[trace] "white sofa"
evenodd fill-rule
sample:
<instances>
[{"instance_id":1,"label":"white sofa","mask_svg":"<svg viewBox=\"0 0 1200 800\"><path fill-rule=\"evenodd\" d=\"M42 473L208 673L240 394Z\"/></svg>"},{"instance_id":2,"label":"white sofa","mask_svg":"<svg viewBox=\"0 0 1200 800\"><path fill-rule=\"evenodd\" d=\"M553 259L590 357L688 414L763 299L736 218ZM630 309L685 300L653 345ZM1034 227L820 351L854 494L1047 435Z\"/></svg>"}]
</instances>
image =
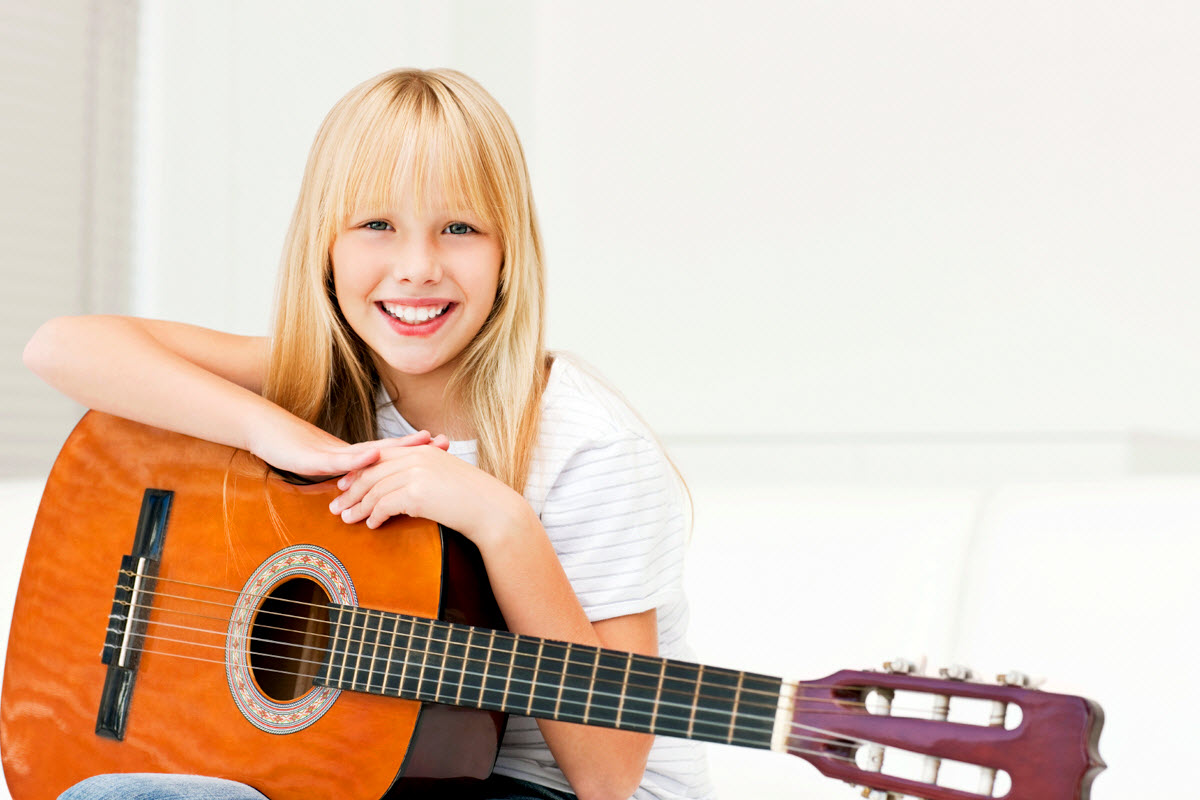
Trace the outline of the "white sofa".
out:
<instances>
[{"instance_id":1,"label":"white sofa","mask_svg":"<svg viewBox=\"0 0 1200 800\"><path fill-rule=\"evenodd\" d=\"M875 667L898 655L930 658L930 664L969 663L986 676L1015 667L1048 678L1044 689L1089 695L1103 704L1108 717L1100 749L1111 767L1094 784L1095 800L1168 796L1178 784L1161 765L1187 763L1195 726L1174 696L1190 691L1173 683L1195 669L1190 641L1200 619L1200 597L1193 575L1200 560L1200 477L1166 477L1015 484L992 487L783 484L727 485L693 479L696 514L688 578L692 599L694 644L701 661L809 680L843 668ZM835 800L857 796L847 785L825 779L799 758L713 746L711 767L722 798ZM40 489L38 481L0 482L0 518L8 521L0 559L0 641L7 642L8 615Z\"/></svg>"}]
</instances>

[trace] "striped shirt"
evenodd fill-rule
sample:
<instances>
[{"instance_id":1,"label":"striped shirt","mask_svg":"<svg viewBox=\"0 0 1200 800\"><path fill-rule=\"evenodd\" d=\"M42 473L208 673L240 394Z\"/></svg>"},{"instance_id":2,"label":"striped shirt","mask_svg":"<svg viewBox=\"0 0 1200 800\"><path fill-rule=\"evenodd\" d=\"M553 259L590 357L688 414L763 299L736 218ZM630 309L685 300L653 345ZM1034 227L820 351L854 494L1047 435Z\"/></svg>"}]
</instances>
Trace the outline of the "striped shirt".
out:
<instances>
[{"instance_id":1,"label":"striped shirt","mask_svg":"<svg viewBox=\"0 0 1200 800\"><path fill-rule=\"evenodd\" d=\"M692 660L685 638L689 610L681 587L688 525L680 483L654 437L624 401L561 355L554 360L543 397L541 426L524 496L539 516L583 608L592 622L656 609L660 656ZM690 800L713 797L701 743L658 737L653 745L642 784L632 797L636 800ZM533 718L513 716L509 720L494 772L570 792ZM390 403L378 411L380 437L401 436L414 431ZM474 440L451 442L449 452L473 464L477 462Z\"/></svg>"}]
</instances>

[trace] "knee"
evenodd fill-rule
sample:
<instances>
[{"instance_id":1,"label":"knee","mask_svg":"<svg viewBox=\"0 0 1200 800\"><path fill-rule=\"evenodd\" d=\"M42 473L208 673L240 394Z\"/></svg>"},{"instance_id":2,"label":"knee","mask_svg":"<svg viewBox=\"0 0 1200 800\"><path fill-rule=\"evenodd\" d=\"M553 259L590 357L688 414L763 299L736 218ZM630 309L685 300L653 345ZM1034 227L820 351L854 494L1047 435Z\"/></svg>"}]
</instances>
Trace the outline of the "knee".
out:
<instances>
[{"instance_id":1,"label":"knee","mask_svg":"<svg viewBox=\"0 0 1200 800\"><path fill-rule=\"evenodd\" d=\"M127 774L110 774L95 776L80 782L59 796L59 800L266 800L263 795L246 785L232 781L199 776L131 773Z\"/></svg>"}]
</instances>

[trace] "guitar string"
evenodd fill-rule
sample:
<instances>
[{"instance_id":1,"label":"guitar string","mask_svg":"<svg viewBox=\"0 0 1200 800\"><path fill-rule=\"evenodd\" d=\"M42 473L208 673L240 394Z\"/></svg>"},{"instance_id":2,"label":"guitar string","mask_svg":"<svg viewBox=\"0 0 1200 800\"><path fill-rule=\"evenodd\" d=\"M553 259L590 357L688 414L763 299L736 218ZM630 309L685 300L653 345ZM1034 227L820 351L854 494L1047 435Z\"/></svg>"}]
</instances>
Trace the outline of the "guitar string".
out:
<instances>
[{"instance_id":1,"label":"guitar string","mask_svg":"<svg viewBox=\"0 0 1200 800\"><path fill-rule=\"evenodd\" d=\"M452 630L454 626L439 620L392 612L374 611L374 613L396 617L402 620L417 623L431 623L430 635L437 628ZM160 592L149 592L143 591L141 595L170 599L183 600L189 602L197 602L224 608L235 608L235 605L197 598ZM325 612L335 603L314 603L283 598L280 602L303 608L308 608ZM742 694L751 695L759 695L765 698L770 698L772 707L777 697L778 691L745 689ZM658 679L660 670L656 668L651 671L628 670L630 675ZM179 581L170 581L164 578L163 581L181 583L198 588L241 594L235 591L218 587L211 587ZM308 616L294 615L273 611L268 613L282 619L311 620ZM365 632L374 631L378 632L378 628L370 628L365 623L361 625L350 624L349 630ZM183 614L190 613L160 606L138 606L137 607ZM566 659L547 655L544 660L550 663L567 663ZM460 628L465 631L486 632L490 629L464 625ZM270 595L257 595L247 592L244 596L256 599L268 599ZM420 638L424 641L439 642L444 641L431 635ZM330 639L335 638L332 634L321 634L313 633L313 637ZM522 653L514 651L491 651L518 655L529 655ZM691 697L694 691L672 690ZM592 653L596 648L586 645L574 645L580 648L591 648ZM761 675L757 677L773 680L781 680L770 676ZM540 641L539 637L524 637L528 641ZM735 675L739 671L723 669L721 671ZM657 658L641 656L635 654L635 659ZM717 696L706 696L705 699L723 699ZM497 632L510 636L515 635L504 631ZM369 611L355 607L347 607L354 610ZM116 601L128 607L127 601ZM227 624L228 620L220 620ZM689 666L699 666L687 664Z\"/></svg>"},{"instance_id":2,"label":"guitar string","mask_svg":"<svg viewBox=\"0 0 1200 800\"><path fill-rule=\"evenodd\" d=\"M430 656L455 661L464 661L464 668L460 669L451 664L450 669L455 673L467 676L482 678L480 690L490 677L489 673L468 671L465 667L466 663L489 664L490 658L451 655L431 653L426 649L406 645L389 648L394 652L399 651L400 662L387 658L344 650L323 650L319 648L310 648L315 651L329 653L329 661L300 658L295 656L269 655L259 656L265 661L275 661L310 665L318 667L328 664L331 673L339 668L334 662L340 654L344 663L349 658L365 658L368 663L365 667L350 667L343 663L341 669L357 674L364 672L368 674L363 684L370 687L377 678L386 678L393 675L391 669L396 662L404 666L401 675L405 674L409 663L403 659L404 654ZM517 696L525 698L535 697L538 688L554 690L560 689L576 693L590 691L585 687L571 686L566 684L541 680L532 677L538 668L528 667L518 667L514 664L508 666L508 682L529 685L529 692ZM772 704L756 703L744 704L745 710L740 705L734 713L741 718L762 722L773 720L778 709L779 696L777 692ZM143 640L163 641L210 649L227 650L226 645L201 642L193 639L180 639L161 635L151 636L142 635ZM204 633L212 635L225 635L210 629L196 628L159 622L157 625ZM693 703L654 702L659 705L664 705L680 709L693 710ZM445 663L441 667L425 664L415 667L423 675L428 670L446 671ZM268 671L303 677L312 677L310 673L264 668ZM499 651L480 645L470 645L474 651L498 652L504 655L512 655L512 651ZM595 680L588 683L599 684L624 685L623 681L607 680ZM514 668L530 672L531 678L524 678L512 674ZM621 694L609 692L595 692L602 697L620 699ZM696 695L693 690L671 692L691 699ZM587 706L587 701L567 698L562 701ZM382 662L386 665L383 671L375 670L375 662ZM285 644L289 643L265 639L266 643ZM751 712L768 711L764 717ZM810 713L827 713L826 711L813 709ZM110 632L123 633L120 629L110 628ZM727 698L709 698L700 699L727 700ZM645 698L636 698L644 702L650 702ZM355 679L352 683L356 687L359 681ZM426 679L422 676L417 683ZM227 663L221 660L213 663Z\"/></svg>"},{"instance_id":3,"label":"guitar string","mask_svg":"<svg viewBox=\"0 0 1200 800\"><path fill-rule=\"evenodd\" d=\"M756 708L773 709L777 707L778 691L759 690L744 688L740 695L748 699L739 700L738 708L752 709ZM840 707L859 708L869 708L867 703L846 698L834 698L799 696L795 700L811 705L824 703ZM697 695L693 688L679 689L663 687L662 694L676 694L690 698L728 702L729 696L701 693ZM152 609L162 613L170 613L198 617L227 625L229 620L161 606L151 606L139 605L136 609ZM430 634L439 627L448 631L452 627L438 620L404 615L398 619L411 625L418 624L430 624ZM225 636L226 632L213 629L182 625L159 620L156 624L168 627L204 633L216 636ZM450 645L457 644L467 646L462 643L450 642L442 638L431 636L420 636L414 633L404 634L409 640ZM501 650L472 643L469 648L474 652L499 653L505 655L529 655L510 650ZM568 663L579 663L549 655L540 657L538 669L542 669L541 664L563 664L565 668ZM312 620L306 616L289 615L274 611L260 612L260 616L266 615L283 619L294 619L307 622ZM932 712L927 709L893 707L894 711L911 712L911 719L926 714L932 719ZM296 646L287 641L251 636L247 639L265 644L276 644L286 646ZM158 594L159 596L206 603L231 608L229 605L177 595ZM647 672L628 669L621 672L656 679L660 676L660 671ZM817 689L824 688L845 691L855 688L844 686L823 686L819 684L806 684L806 688ZM365 624L345 626L350 630L364 632L372 631L381 632L378 628L373 628ZM305 634L312 639L334 639L336 635L310 632ZM625 680L596 678L594 682L618 685L625 685ZM290 631L295 630L266 625L257 620L254 624L255 629L262 627L273 630ZM474 633L485 632L489 630L472 626L462 626L461 631ZM336 656L335 652L329 649L309 645L311 651L324 653ZM769 702L757 703L750 698L754 695L769 698ZM480 656L464 656L469 661L483 662L488 660ZM311 605L297 601L284 600L283 602ZM121 605L130 606L127 601L116 601ZM621 668L608 666L605 670L610 671ZM110 628L111 632L122 633L120 629ZM446 653L431 653L436 656L447 656ZM124 621L127 617L116 617L117 621ZM392 612L372 612L384 615ZM672 681L688 680L676 677ZM729 689L731 694L734 690L733 687L722 687ZM423 653L431 654L427 647ZM809 709L816 713L822 713L815 709ZM328 606L313 606L324 609ZM768 678L773 681L782 679ZM454 658L459 656L448 656Z\"/></svg>"},{"instance_id":4,"label":"guitar string","mask_svg":"<svg viewBox=\"0 0 1200 800\"><path fill-rule=\"evenodd\" d=\"M799 704L836 704L838 708L819 709L815 708L803 709L811 713L836 713L845 708L870 709L867 703L831 698L796 696L794 701ZM692 689L671 689L664 687L659 693L663 695L676 694L690 699L729 702L729 697L725 696L698 694ZM418 653L467 662L488 663L488 658L478 656L429 653L428 648L422 649L409 645L404 650L409 653ZM222 638L228 634L224 631L159 621L154 622L157 626L205 634ZM733 713L743 713L742 709L756 710L761 709L778 710L778 692L770 693L775 702L771 703L758 703L739 701ZM265 638L258 636L248 636L246 640L268 645L274 644L288 646L295 646L294 642ZM605 684L617 686L626 686L626 681L596 677L588 682L597 685ZM463 646L474 652L482 650L487 653L501 653L511 655L512 651L498 651L494 648L475 644ZM933 719L932 714L926 709L909 709L893 706L891 711L907 711L913 713L909 718L918 718L928 712ZM318 647L308 646L307 650L313 653L325 653L335 658L341 651ZM223 645L176 639L167 639L175 642L222 649ZM315 660L292 657L292 661L320 666L327 663L323 660ZM440 642L443 640L427 637L409 636L404 637L411 641ZM212 621L227 622L221 618L192 614L176 611L174 613L196 616ZM294 629L271 627L256 621L254 628L262 627L288 632ZM564 689L578 692L586 689L564 685ZM311 634L315 638L334 638L328 635ZM119 628L108 628L111 633L124 633ZM372 665L367 671L372 677L377 673ZM543 670L542 666L536 667L520 667L520 669ZM364 655L373 662L380 659L374 655ZM278 659L283 657L263 655L264 659ZM552 684L542 683L537 685L557 687L558 683ZM562 661L562 659L545 658L544 661ZM463 673L473 675L486 675L486 673ZM691 703L677 707L691 708ZM616 698L620 695L608 695ZM168 608L159 610L172 611ZM769 694L763 690L762 695ZM610 670L618 668L606 668Z\"/></svg>"},{"instance_id":5,"label":"guitar string","mask_svg":"<svg viewBox=\"0 0 1200 800\"><path fill-rule=\"evenodd\" d=\"M835 745L842 747L873 744L869 740L855 739L832 732L828 732L829 739L795 733L796 728L806 729L823 733L822 729L792 723L793 732L788 737L788 742L805 742ZM206 658L163 650L158 650L147 647L129 647L128 651L180 658L210 664L228 666L227 660ZM394 696L412 700L441 703L441 692L436 689L432 692L419 688L427 679L423 677L415 678L418 688L416 697L405 697L397 692ZM762 749L762 741L744 736L723 737L719 740L731 744ZM206 645L192 641L175 639L168 637L142 637L151 641L170 642L192 646L209 647L222 647L218 645ZM309 679L314 677L307 673L271 668L255 668L261 671ZM691 715L686 716L663 714L655 714L652 719L674 722L693 722ZM701 727L718 727L722 730L728 729L730 725L704 720L694 720L694 725ZM811 755L823 756L833 759L853 762L853 759L824 751L809 751ZM533 693L503 691L504 697L530 698ZM478 675L478 673L469 673L464 670L446 669L442 667L438 672L464 675L469 674ZM577 700L562 700L566 704L587 706L587 704ZM503 690L480 687L480 698L484 692L499 692ZM529 683L513 677L511 683ZM276 659L283 661L297 661L297 659ZM615 697L615 695L600 693L604 696ZM478 702L474 707L483 708ZM388 692L377 692L386 696ZM429 666L423 669L435 669ZM335 685L329 688L340 688ZM348 691L359 691L352 688ZM672 735L665 732L666 737ZM640 712L644 715L648 712Z\"/></svg>"},{"instance_id":6,"label":"guitar string","mask_svg":"<svg viewBox=\"0 0 1200 800\"><path fill-rule=\"evenodd\" d=\"M197 588L228 593L261 600L269 599L271 595L258 595L251 593L242 593L237 590L182 581L176 579L158 578L161 582L181 584ZM141 592L145 595L202 603L227 608L235 608L230 604L198 598L159 592ZM381 615L390 615L417 622L431 622L430 634L436 625L448 631L452 626L442 621L391 612L374 611ZM330 603L316 603L280 598L278 602L324 611L330 607ZM745 688L742 692L743 695L758 695L766 698L770 698L770 702L762 707L773 707L778 694L774 691ZM816 698L808 697L803 699L809 702L825 702L839 704L866 706L868 704L841 698ZM841 691L848 691L854 688L846 685L825 685L809 683L805 687L812 689L825 689ZM642 677L659 678L659 669L653 669L649 672L629 670L629 674ZM280 618L309 621L311 617L285 614L279 612L268 612ZM360 631L379 630L370 628L365 624L361 626L350 625L351 630ZM742 673L750 677L757 677L772 680L781 680L775 677L751 673ZM906 709L897 707L896 710L910 711L914 714L924 714L926 709ZM548 656L544 659L550 663L565 662L565 659ZM707 667L711 670L715 669L735 675L740 671L730 669ZM146 608L159 608L164 611L184 614L191 613L172 609L146 606ZM479 632L489 630L475 626L462 626L466 629ZM693 690L671 690L681 694L693 696ZM713 695L704 695L703 699L721 700L726 698ZM329 634L319 634L313 633L314 638L335 638ZM439 642L444 641L428 635L421 640ZM137 574L123 569L124 574L132 576ZM635 659L657 658L634 655ZM514 651L502 651L497 652L518 654ZM155 578L154 576L142 575L141 577ZM859 687L870 691L872 687ZM528 637L531 641L537 637ZM579 647L589 647L584 644ZM214 620L218 618L207 617ZM221 619L223 623L228 621Z\"/></svg>"},{"instance_id":7,"label":"guitar string","mask_svg":"<svg viewBox=\"0 0 1200 800\"><path fill-rule=\"evenodd\" d=\"M855 739L835 731L831 731L797 722L793 720L790 725L791 732L786 739L791 745L799 741L815 742L821 744L835 745L839 747L855 746L859 747L865 744L873 744L867 740ZM789 747L789 751L795 754L807 753L819 757L845 761L852 764L857 764L856 759L838 756L827 751L812 751L801 748L793 747ZM694 711L693 706L679 706L675 704L676 706L685 708L693 712L687 717L672 717L660 715L651 718L672 719L682 721L687 718L694 726L697 722L702 725L719 725L723 731L726 727L724 724L701 720L694 720ZM431 633L440 621L421 618L409 617L407 619L410 623L419 622L424 622L430 625ZM323 609L329 607L325 604L305 603L302 601L297 601L284 599L280 602L287 603L294 603L300 605L306 605ZM569 688L573 691L582 691L581 689L569 687L561 686L557 684L540 684L543 686L548 686L552 689L559 689L560 698L559 702L564 702L561 698L562 691ZM726 740L731 744L753 745L759 743L746 740L737 741L736 737L732 738L728 737L720 737ZM425 666L421 667L422 677L418 678L418 687L424 680L423 674L426 669L437 669L444 675L446 671L444 664L442 667L431 667ZM456 671L463 675L472 674L478 675L478 673L469 673L465 668L465 663L472 660L477 661L480 659L471 659L464 656L462 659L464 663L464 669L455 670L451 667L451 673ZM829 702L839 702L835 699L817 698L798 696L795 701L805 701L810 702L818 700L826 700ZM368 681L372 680L374 676L374 671L373 662L376 660L374 655L368 657L370 664L368 667ZM796 730L804 730L821 734L827 738L820 738L798 734ZM200 629L192 628L192 630L210 635L221 635L221 632L208 629ZM173 640L181 643L195 646L222 647L219 645L204 645L201 643L177 640ZM531 691L538 686L537 681L524 681L519 678L514 679L521 683L529 683L531 688L530 697L534 693ZM199 598L180 597L176 596L180 599L213 604L213 601L206 601ZM833 685L825 688L844 690L851 688L844 685ZM439 679L439 688L434 691L433 698L436 702L441 695ZM168 653L164 652L163 655L179 656L186 658L195 658L173 653ZM194 659L214 663L223 664L223 661L214 661L210 659ZM570 700L568 697L565 702L578 705L582 701L574 700ZM379 614L381 619L389 612L384 612L374 611L370 613ZM516 655L515 651L506 651L502 650L498 652L510 655ZM365 623L361 628L352 625L351 628L363 630L367 630ZM232 592L234 590L222 589L219 587L211 587L220 591ZM169 611L173 611L176 613L189 613L180 611L173 609L163 609ZM271 670L268 668L260 668L266 671L285 672L281 670ZM451 626L442 623L440 626L448 630ZM468 645L469 647L479 649L479 645ZM471 631L476 631L485 630L471 627ZM438 657L443 657L447 654L432 654ZM778 706L770 707L773 711L778 711ZM354 611L356 617L359 610L347 607ZM364 654L360 652L357 657L361 659ZM160 623L165 626L171 626L171 623ZM299 617L299 619L309 620L309 617ZM233 607L226 604L217 604L226 607ZM511 675L511 664L509 680L514 680ZM408 650L415 652L419 652L410 647ZM809 688L816 688L815 685L809 684ZM487 675L483 675L485 685ZM823 712L811 711L808 713L821 713ZM770 718L773 723L774 717L773 713ZM482 686L480 688L481 693L485 690ZM300 673L289 673L297 676ZM187 626L172 626L175 627L182 627L187 628ZM767 718L759 718L765 722ZM427 649L424 654L429 655ZM763 705L762 708L768 708L768 706ZM370 614L367 614L367 618L370 619ZM221 623L226 621L220 618ZM450 658L459 658L454 656L450 656ZM518 697L523 697L526 695L518 695ZM210 619L217 620L217 618L207 618ZM324 662L312 662L320 664ZM617 696L609 694L610 697ZM849 703L842 703L848 706ZM433 641L428 636L427 639ZM356 680L352 685L356 685ZM611 681L611 683L616 683L616 681ZM687 694L691 695L693 693L689 692ZM588 704L584 704L586 709ZM364 609L362 613L366 613ZM287 615L279 615L286 617Z\"/></svg>"}]
</instances>

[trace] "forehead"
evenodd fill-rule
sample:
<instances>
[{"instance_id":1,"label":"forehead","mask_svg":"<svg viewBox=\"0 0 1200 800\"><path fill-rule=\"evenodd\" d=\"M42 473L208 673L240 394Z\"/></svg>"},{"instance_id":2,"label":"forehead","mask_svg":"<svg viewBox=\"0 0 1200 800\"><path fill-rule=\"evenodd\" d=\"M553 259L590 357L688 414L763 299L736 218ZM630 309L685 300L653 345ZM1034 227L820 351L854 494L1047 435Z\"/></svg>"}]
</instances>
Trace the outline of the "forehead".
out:
<instances>
[{"instance_id":1,"label":"forehead","mask_svg":"<svg viewBox=\"0 0 1200 800\"><path fill-rule=\"evenodd\" d=\"M494 221L488 175L478 160L470 157L469 149L431 131L409 131L391 136L382 136L358 143L341 187L339 209L341 220L364 210L411 209L417 213L430 209L468 211L485 220Z\"/></svg>"}]
</instances>

